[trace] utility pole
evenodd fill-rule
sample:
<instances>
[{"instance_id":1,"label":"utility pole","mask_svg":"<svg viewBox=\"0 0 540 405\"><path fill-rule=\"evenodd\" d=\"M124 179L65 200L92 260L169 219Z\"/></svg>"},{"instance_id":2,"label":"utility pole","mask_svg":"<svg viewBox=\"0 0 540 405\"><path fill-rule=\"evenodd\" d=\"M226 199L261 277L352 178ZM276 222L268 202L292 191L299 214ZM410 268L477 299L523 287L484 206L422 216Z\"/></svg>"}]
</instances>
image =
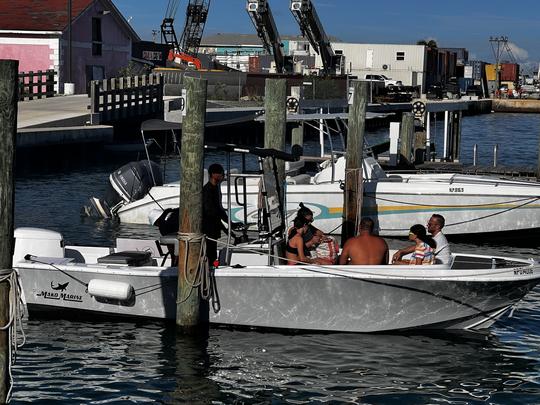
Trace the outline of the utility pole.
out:
<instances>
[{"instance_id":1,"label":"utility pole","mask_svg":"<svg viewBox=\"0 0 540 405\"><path fill-rule=\"evenodd\" d=\"M515 62L515 58L508 43L508 36L500 36L498 37L491 37L489 39L495 59L496 67L496 78L497 90L499 90L501 86L501 56L505 50L508 54L511 62Z\"/></svg>"}]
</instances>

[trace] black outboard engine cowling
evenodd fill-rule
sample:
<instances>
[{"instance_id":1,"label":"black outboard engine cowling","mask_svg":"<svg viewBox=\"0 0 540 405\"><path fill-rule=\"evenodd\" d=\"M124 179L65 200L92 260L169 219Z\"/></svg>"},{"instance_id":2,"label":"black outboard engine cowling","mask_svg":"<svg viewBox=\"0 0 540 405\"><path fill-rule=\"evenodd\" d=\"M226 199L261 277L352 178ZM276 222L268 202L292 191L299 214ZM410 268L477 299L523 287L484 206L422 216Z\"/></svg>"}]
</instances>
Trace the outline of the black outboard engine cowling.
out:
<instances>
[{"instance_id":1,"label":"black outboard engine cowling","mask_svg":"<svg viewBox=\"0 0 540 405\"><path fill-rule=\"evenodd\" d=\"M132 202L140 199L144 197L154 185L158 186L163 185L163 178L160 167L157 163L146 160L131 162L118 169L110 175L109 180L111 184L116 191L125 202Z\"/></svg>"},{"instance_id":2,"label":"black outboard engine cowling","mask_svg":"<svg viewBox=\"0 0 540 405\"><path fill-rule=\"evenodd\" d=\"M179 208L166 208L160 216L154 221L153 225L158 226L161 236L170 234L177 233L179 229Z\"/></svg>"},{"instance_id":3,"label":"black outboard engine cowling","mask_svg":"<svg viewBox=\"0 0 540 405\"><path fill-rule=\"evenodd\" d=\"M90 200L91 205L83 207L83 214L90 216L96 216L104 218L112 218L122 203L129 203L140 199L147 195L151 188L155 185L159 186L163 184L163 177L161 169L157 163L146 160L131 162L121 167L112 173L109 177L109 183L105 195L101 198L91 197Z\"/></svg>"}]
</instances>

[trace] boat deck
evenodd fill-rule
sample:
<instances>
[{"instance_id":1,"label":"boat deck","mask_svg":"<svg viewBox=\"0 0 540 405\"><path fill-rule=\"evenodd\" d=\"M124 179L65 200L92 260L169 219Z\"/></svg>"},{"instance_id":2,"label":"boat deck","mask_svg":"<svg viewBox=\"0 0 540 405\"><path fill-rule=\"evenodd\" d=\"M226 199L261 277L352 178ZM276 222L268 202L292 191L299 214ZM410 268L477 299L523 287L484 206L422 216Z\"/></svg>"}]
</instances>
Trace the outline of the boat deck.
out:
<instances>
[{"instance_id":1,"label":"boat deck","mask_svg":"<svg viewBox=\"0 0 540 405\"><path fill-rule=\"evenodd\" d=\"M503 166L491 167L493 166L480 166L464 165L460 163L448 162L426 162L415 166L415 171L421 173L455 173L481 175L493 175L516 178L536 180L537 175L536 168L527 166L523 167Z\"/></svg>"}]
</instances>

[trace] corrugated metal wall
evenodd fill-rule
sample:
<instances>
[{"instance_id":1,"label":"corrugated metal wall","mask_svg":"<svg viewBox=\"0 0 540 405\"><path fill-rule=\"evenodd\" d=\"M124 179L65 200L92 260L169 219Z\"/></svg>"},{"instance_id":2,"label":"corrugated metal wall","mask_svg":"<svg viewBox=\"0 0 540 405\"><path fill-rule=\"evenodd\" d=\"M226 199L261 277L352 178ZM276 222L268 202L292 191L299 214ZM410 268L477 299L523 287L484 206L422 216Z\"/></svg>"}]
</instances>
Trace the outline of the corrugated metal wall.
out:
<instances>
[{"instance_id":1,"label":"corrugated metal wall","mask_svg":"<svg viewBox=\"0 0 540 405\"><path fill-rule=\"evenodd\" d=\"M400 80L405 85L418 85L425 86L424 80L425 70L425 47L420 45L376 44L338 43L332 43L333 51L342 51L345 58L345 72L356 76L361 79L367 74L383 74L395 80ZM322 66L322 62L319 56L316 60L316 66Z\"/></svg>"}]
</instances>

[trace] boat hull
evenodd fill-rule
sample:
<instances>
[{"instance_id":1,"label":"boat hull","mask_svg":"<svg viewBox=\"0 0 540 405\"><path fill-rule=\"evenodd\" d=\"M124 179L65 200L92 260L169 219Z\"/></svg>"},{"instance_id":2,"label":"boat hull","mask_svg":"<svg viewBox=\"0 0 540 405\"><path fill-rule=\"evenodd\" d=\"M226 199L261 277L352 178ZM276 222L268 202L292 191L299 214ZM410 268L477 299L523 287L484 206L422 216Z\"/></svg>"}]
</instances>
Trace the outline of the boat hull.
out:
<instances>
[{"instance_id":1,"label":"boat hull","mask_svg":"<svg viewBox=\"0 0 540 405\"><path fill-rule=\"evenodd\" d=\"M30 313L63 311L69 309L81 313L86 312L126 317L164 319L174 319L176 312L176 296L177 282L176 269L170 268L165 270L148 268L136 268L115 269L102 267L99 271L89 266L83 267L83 271L68 265L56 266L60 271L35 264L26 266L18 269L25 302ZM91 280L98 280L127 283L133 287L134 294L131 300L118 300L102 297L93 296L88 290L87 286Z\"/></svg>"},{"instance_id":2,"label":"boat hull","mask_svg":"<svg viewBox=\"0 0 540 405\"><path fill-rule=\"evenodd\" d=\"M444 265L422 266L334 266L330 268L290 266L235 268L226 267L216 269L216 281L220 298L221 310L216 313L210 310L210 323L247 327L349 332L379 332L412 329L479 329L487 327L519 300L540 281L539 266L524 262L513 268L487 270L447 269ZM62 317L66 311L115 317L146 318L169 320L175 319L176 310L177 268L128 267L70 264L56 264L54 268L49 265L31 262L20 262L16 267L19 274L26 304L31 315L44 311ZM92 279L111 283L126 283L133 287L133 295L128 301L93 296L87 287Z\"/></svg>"},{"instance_id":3,"label":"boat hull","mask_svg":"<svg viewBox=\"0 0 540 405\"><path fill-rule=\"evenodd\" d=\"M227 295L222 295L220 312L212 315L211 320L219 324L306 330L355 332L378 332L413 329L481 329L489 327L492 323L530 290L537 283L527 281L505 282L475 282L469 283L440 281L410 280L364 280L336 279L331 282L326 278L281 278L267 279L262 284L258 278L218 278L219 291L227 291Z\"/></svg>"},{"instance_id":4,"label":"boat hull","mask_svg":"<svg viewBox=\"0 0 540 405\"><path fill-rule=\"evenodd\" d=\"M411 225L415 223L425 224L433 213L439 213L446 218L445 235L463 235L496 233L522 231L540 228L540 185L526 187L510 184L495 186L489 183L477 185L431 181L419 182L379 182L365 182L362 214L373 218L381 236L403 236ZM287 215L290 222L296 214L298 205L301 201L314 212L317 227L327 233L340 233L343 211L343 192L337 182L313 185L287 185ZM160 208L173 208L178 206L178 187L153 187L152 197L146 197L123 207L117 212L121 221L131 223L148 223L151 211ZM248 222L257 222L258 191L257 187L248 187L247 198ZM236 206L233 202L232 215L234 221L243 221L243 208ZM224 188L224 206L226 206L226 192Z\"/></svg>"}]
</instances>

